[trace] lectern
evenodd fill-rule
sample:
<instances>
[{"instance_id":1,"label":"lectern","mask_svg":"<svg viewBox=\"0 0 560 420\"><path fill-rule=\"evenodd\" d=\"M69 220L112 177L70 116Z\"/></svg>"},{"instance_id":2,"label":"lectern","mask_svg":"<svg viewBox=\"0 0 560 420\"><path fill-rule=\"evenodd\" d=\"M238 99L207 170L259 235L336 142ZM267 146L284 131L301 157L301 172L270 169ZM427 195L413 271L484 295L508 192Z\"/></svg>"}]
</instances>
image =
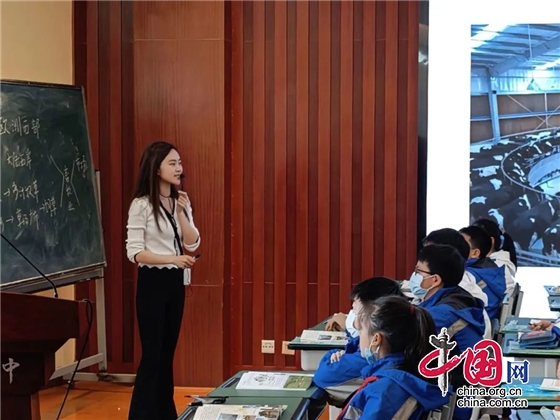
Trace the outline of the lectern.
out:
<instances>
[{"instance_id":1,"label":"lectern","mask_svg":"<svg viewBox=\"0 0 560 420\"><path fill-rule=\"evenodd\" d=\"M27 294L0 292L1 319L1 393L1 418L7 420L40 420L38 391L46 385L55 369L55 353L68 339L81 337L87 329L86 312L86 303Z\"/></svg>"}]
</instances>

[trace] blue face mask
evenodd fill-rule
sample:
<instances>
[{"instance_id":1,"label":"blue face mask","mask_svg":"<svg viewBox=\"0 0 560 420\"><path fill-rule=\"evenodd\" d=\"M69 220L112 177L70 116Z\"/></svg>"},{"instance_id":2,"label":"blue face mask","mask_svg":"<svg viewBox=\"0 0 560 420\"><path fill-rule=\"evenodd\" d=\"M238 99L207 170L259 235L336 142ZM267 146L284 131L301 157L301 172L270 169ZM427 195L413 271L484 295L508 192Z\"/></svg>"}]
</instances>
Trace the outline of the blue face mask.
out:
<instances>
[{"instance_id":1,"label":"blue face mask","mask_svg":"<svg viewBox=\"0 0 560 420\"><path fill-rule=\"evenodd\" d=\"M410 280L410 285L411 293L416 297L419 299L423 300L431 288L427 289L423 289L421 286L422 282L425 279L421 275L416 272L414 272L411 277Z\"/></svg>"},{"instance_id":2,"label":"blue face mask","mask_svg":"<svg viewBox=\"0 0 560 420\"><path fill-rule=\"evenodd\" d=\"M370 366L378 360L378 349L377 349L373 352L371 351L371 347L373 343L373 338L370 344L370 346L365 349L364 354L364 358L368 363Z\"/></svg>"}]
</instances>

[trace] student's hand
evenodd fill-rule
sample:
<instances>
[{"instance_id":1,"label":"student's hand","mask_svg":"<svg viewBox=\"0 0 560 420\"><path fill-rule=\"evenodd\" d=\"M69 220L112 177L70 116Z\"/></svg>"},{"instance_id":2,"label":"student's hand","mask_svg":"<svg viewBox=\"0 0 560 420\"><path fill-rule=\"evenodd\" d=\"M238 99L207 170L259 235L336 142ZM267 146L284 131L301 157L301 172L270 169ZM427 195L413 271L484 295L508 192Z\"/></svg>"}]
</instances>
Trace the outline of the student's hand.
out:
<instances>
[{"instance_id":1,"label":"student's hand","mask_svg":"<svg viewBox=\"0 0 560 420\"><path fill-rule=\"evenodd\" d=\"M539 331L550 329L551 329L552 325L552 321L542 320L537 323L538 324L533 324L529 325L529 328L530 330Z\"/></svg>"},{"instance_id":2,"label":"student's hand","mask_svg":"<svg viewBox=\"0 0 560 420\"><path fill-rule=\"evenodd\" d=\"M330 331L344 331L345 327L346 319L346 314L342 313L337 313L328 321L325 330Z\"/></svg>"},{"instance_id":3,"label":"student's hand","mask_svg":"<svg viewBox=\"0 0 560 420\"><path fill-rule=\"evenodd\" d=\"M555 406L554 409L556 411L560 411L560 406ZM555 398L555 399L560 400L560 395L556 395Z\"/></svg>"},{"instance_id":4,"label":"student's hand","mask_svg":"<svg viewBox=\"0 0 560 420\"><path fill-rule=\"evenodd\" d=\"M345 353L345 352L346 351L342 350L332 354L330 360L331 363L339 362L341 358Z\"/></svg>"},{"instance_id":5,"label":"student's hand","mask_svg":"<svg viewBox=\"0 0 560 420\"><path fill-rule=\"evenodd\" d=\"M194 257L187 255L182 255L174 257L173 264L182 269L184 269L188 267L192 267L195 264L196 260Z\"/></svg>"},{"instance_id":6,"label":"student's hand","mask_svg":"<svg viewBox=\"0 0 560 420\"><path fill-rule=\"evenodd\" d=\"M178 214L181 214L186 209L189 202L190 201L186 192L182 191L178 191L179 195L177 202L178 209Z\"/></svg>"}]
</instances>

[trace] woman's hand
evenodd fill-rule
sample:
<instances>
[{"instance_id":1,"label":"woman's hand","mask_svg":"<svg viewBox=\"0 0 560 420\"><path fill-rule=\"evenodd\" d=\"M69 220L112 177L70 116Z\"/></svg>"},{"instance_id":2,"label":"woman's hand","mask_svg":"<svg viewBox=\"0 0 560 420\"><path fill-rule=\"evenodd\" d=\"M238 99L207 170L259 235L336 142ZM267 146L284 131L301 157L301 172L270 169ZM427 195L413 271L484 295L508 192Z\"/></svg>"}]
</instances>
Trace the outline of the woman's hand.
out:
<instances>
[{"instance_id":1,"label":"woman's hand","mask_svg":"<svg viewBox=\"0 0 560 420\"><path fill-rule=\"evenodd\" d=\"M186 209L190 201L186 192L182 191L178 191L179 195L177 202L178 210L178 214L179 214L183 213Z\"/></svg>"},{"instance_id":2,"label":"woman's hand","mask_svg":"<svg viewBox=\"0 0 560 420\"><path fill-rule=\"evenodd\" d=\"M193 256L185 255L181 255L174 257L173 264L178 266L179 268L184 269L188 267L192 267L195 264L196 260Z\"/></svg>"}]
</instances>

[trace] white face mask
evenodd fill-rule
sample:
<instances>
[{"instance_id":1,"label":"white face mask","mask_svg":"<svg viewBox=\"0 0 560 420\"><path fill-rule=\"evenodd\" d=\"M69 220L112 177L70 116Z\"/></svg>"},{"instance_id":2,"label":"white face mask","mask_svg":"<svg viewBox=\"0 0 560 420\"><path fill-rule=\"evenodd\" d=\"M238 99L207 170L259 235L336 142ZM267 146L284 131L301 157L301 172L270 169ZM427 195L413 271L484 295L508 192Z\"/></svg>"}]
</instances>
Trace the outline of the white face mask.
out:
<instances>
[{"instance_id":1,"label":"white face mask","mask_svg":"<svg viewBox=\"0 0 560 420\"><path fill-rule=\"evenodd\" d=\"M351 309L346 318L346 329L350 335L350 336L354 338L358 336L359 336L359 331L354 328L355 313Z\"/></svg>"}]
</instances>

